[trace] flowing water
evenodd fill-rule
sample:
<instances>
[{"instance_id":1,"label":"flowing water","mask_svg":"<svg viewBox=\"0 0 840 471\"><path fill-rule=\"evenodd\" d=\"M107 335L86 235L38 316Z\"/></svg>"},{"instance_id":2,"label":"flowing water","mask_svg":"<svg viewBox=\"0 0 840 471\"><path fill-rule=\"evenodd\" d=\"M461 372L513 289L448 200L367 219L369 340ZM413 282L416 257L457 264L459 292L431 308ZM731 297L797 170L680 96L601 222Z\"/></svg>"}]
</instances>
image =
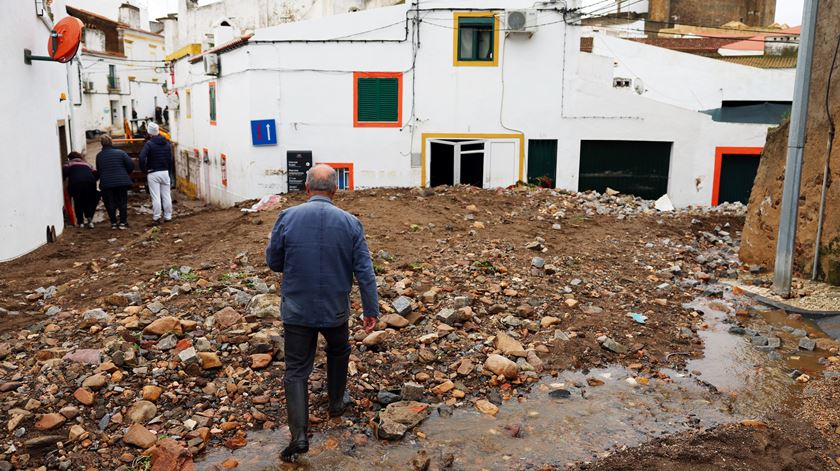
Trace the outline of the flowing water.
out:
<instances>
[{"instance_id":1,"label":"flowing water","mask_svg":"<svg viewBox=\"0 0 840 471\"><path fill-rule=\"evenodd\" d=\"M754 418L785 406L802 386L789 375L792 369L813 376L820 375L819 352L800 352L796 347L798 341L779 328L786 325L821 336L826 335L813 322L790 319L782 312L750 307L766 321L768 334L783 338L776 360L752 346L748 338L728 333L736 307L747 301L728 292L722 301L700 298L685 306L703 313L708 328L698 331L705 344L705 358L689 360L686 372L663 370L664 378L652 378L647 385L634 381L632 372L619 366L593 370L587 373L569 371L547 378L532 386L531 393L503 404L496 417L485 415L466 405L447 418L434 411L428 419L398 442L380 441L341 429L313 436L309 454L294 465L283 464L277 458L288 440L288 429L249 432L247 446L234 452L221 448L211 449L195 467L199 470L212 470L226 458L233 456L239 463L238 470L308 469L323 470L409 470L413 459L422 454L438 464L450 462L455 469L505 470L553 465L561 467L576 461L591 461L616 449L637 446L656 437L748 418ZM567 398L556 399L549 393L562 388L570 393ZM603 385L588 386L587 377L603 381Z\"/></svg>"}]
</instances>

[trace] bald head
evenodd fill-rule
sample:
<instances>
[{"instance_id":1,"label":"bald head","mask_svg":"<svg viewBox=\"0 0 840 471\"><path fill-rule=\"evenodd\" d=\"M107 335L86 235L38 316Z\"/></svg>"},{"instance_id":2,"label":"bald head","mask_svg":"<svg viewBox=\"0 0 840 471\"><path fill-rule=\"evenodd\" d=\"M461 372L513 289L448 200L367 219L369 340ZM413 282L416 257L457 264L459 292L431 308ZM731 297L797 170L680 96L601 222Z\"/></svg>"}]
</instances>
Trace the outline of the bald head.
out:
<instances>
[{"instance_id":1,"label":"bald head","mask_svg":"<svg viewBox=\"0 0 840 471\"><path fill-rule=\"evenodd\" d=\"M311 195L323 195L331 197L334 195L337 189L337 176L335 170L330 166L323 164L316 165L307 172L306 187L307 193Z\"/></svg>"}]
</instances>

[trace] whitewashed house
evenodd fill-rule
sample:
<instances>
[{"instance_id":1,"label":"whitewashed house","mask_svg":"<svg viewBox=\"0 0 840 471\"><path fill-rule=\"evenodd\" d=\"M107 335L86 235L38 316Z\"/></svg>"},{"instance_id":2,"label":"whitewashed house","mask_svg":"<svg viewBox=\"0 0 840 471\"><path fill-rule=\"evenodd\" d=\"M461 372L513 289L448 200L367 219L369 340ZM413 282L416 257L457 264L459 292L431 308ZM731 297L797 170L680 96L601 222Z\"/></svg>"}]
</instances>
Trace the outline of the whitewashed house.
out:
<instances>
[{"instance_id":1,"label":"whitewashed house","mask_svg":"<svg viewBox=\"0 0 840 471\"><path fill-rule=\"evenodd\" d=\"M580 29L560 3L535 4L525 0L448 0L394 6L259 29L198 54L188 53L173 59L174 87L179 97L172 130L178 146L178 179L182 189L222 206L268 194L299 189L301 171L310 163L326 163L340 170L342 188L462 184L490 187L508 186L520 181L538 181L571 190L612 188L654 198L667 193L676 206L708 205L717 200L722 148L760 148L764 143L768 124L719 122L703 112L614 88L615 58L580 52Z\"/></svg>"},{"instance_id":2,"label":"whitewashed house","mask_svg":"<svg viewBox=\"0 0 840 471\"><path fill-rule=\"evenodd\" d=\"M64 64L56 62L34 61L30 64L24 63L24 50L28 48L34 56L48 56L47 48L50 32L54 24L66 16L63 0L55 0L51 3L5 2L0 17L0 61L3 65L2 84L3 91L0 96L0 139L3 143L3 170L0 174L0 227L0 262L21 256L39 247L63 231L63 213L62 160L69 151L84 149L84 138L78 120L74 119L75 105L80 99L77 63Z\"/></svg>"},{"instance_id":3,"label":"whitewashed house","mask_svg":"<svg viewBox=\"0 0 840 471\"><path fill-rule=\"evenodd\" d=\"M89 135L101 132L124 135L124 119L132 120L135 112L138 119L155 118L156 108L164 109L168 104L164 89L168 76L168 70L164 62L164 39L161 25L155 22L143 24L140 8L124 2L119 8L119 21L89 11L69 6L67 12L85 23L84 39L80 57L83 98L81 112L84 117L84 128Z\"/></svg>"}]
</instances>

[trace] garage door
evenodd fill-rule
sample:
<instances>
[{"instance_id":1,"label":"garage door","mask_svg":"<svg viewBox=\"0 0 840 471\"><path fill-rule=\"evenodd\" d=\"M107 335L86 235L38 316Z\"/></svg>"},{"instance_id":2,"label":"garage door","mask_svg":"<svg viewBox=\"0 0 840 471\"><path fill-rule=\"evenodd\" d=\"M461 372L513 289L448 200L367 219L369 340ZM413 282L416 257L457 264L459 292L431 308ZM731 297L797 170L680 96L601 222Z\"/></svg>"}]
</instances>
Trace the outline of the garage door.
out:
<instances>
[{"instance_id":1,"label":"garage door","mask_svg":"<svg viewBox=\"0 0 840 471\"><path fill-rule=\"evenodd\" d=\"M581 140L579 191L595 190L603 193L608 187L618 191L648 199L657 199L667 192L672 142L650 141L619 141Z\"/></svg>"}]
</instances>

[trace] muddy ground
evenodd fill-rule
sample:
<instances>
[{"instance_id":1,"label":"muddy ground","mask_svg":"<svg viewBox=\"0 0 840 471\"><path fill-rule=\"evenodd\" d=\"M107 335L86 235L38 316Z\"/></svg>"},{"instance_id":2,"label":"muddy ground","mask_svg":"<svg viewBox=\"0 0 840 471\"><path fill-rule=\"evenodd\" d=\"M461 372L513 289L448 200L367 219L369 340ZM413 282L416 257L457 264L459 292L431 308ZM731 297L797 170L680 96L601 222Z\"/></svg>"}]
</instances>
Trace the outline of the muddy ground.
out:
<instances>
[{"instance_id":1,"label":"muddy ground","mask_svg":"<svg viewBox=\"0 0 840 471\"><path fill-rule=\"evenodd\" d=\"M687 361L703 356L703 315L682 305L701 295L720 295L708 286L747 271L735 259L743 215L700 212L658 213L631 198L562 194L541 190L486 190L450 188L435 190L370 190L339 194L336 202L363 221L377 272L383 314L395 312L393 302L403 295L412 305L400 318L378 327L383 334L368 340L355 320L350 326L354 344L349 387L356 405L343 421L326 420L323 360L320 356L311 382L313 431L345 430L344 439L359 444L372 440L370 423L386 403L382 392L400 393L405 382L413 381L422 385L422 400L440 408L472 410L484 400L503 408L509 400L522 400L540 380L566 370L583 371L621 364L639 384L670 381L664 369L686 372ZM21 469L68 466L74 469L135 469L151 461L142 456L153 443L126 444L131 421L189 451L199 462L211 449L248 447L249 431L283 429L282 322L260 310L263 301L270 306L281 278L266 268L263 254L273 222L282 208L305 201L302 196L286 196L271 210L246 214L238 208L211 210L183 204L174 222L153 229L146 225L147 214L133 213L129 231L69 229L56 242L0 267L0 386L0 421L0 459ZM761 418L761 427L727 424L684 431L627 450L619 446L572 465L600 469L825 469L837 466L837 416L790 411ZM525 464L475 467L456 458L430 461L431 468L478 469L552 469L562 466L550 459ZM491 373L483 364L495 352L517 363L514 377ZM822 392L797 403L806 409L837 394L837 380L814 380ZM86 348L100 351L93 365L63 356ZM173 318L176 339L148 327L150 323ZM179 355L192 346L200 352L198 364ZM93 395L88 405L73 396L80 387ZM271 364L257 365L253 356L268 353ZM105 384L82 384L98 372ZM647 316L644 325L631 319L630 312ZM455 318L438 317L446 309L457 309ZM146 413L137 414L137 402L149 402ZM500 344L500 336L514 340L515 348ZM44 415L59 419L55 425L41 423ZM131 200L134 211L144 202L139 196ZM836 359L836 348L822 356Z\"/></svg>"}]
</instances>

